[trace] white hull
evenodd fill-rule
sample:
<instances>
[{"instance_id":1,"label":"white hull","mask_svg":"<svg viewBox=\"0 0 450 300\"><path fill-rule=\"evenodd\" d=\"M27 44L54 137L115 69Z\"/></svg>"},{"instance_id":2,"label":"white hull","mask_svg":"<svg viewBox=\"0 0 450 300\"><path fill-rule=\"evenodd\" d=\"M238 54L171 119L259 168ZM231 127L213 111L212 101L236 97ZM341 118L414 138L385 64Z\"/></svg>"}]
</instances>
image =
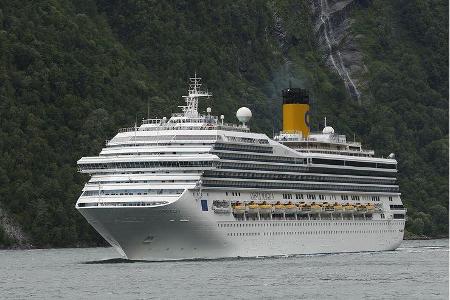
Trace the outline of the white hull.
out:
<instances>
[{"instance_id":1,"label":"white hull","mask_svg":"<svg viewBox=\"0 0 450 300\"><path fill-rule=\"evenodd\" d=\"M253 220L235 221L231 214L227 217L219 216L210 210L202 211L198 200L194 199L190 193L184 193L179 200L167 205L156 207L101 207L79 208L80 212L99 233L124 256L133 260L162 260L208 258L272 256L302 254L352 252L394 250L399 246L403 238L404 220Z\"/></svg>"}]
</instances>

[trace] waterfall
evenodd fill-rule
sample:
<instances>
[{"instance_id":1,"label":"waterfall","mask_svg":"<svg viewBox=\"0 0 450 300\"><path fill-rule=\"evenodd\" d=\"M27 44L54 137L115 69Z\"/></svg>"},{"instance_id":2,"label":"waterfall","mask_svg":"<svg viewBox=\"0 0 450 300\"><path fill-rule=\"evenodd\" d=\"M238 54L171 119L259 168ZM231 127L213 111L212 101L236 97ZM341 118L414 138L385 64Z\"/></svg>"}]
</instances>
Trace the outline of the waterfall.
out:
<instances>
[{"instance_id":1,"label":"waterfall","mask_svg":"<svg viewBox=\"0 0 450 300\"><path fill-rule=\"evenodd\" d=\"M319 17L321 24L323 28L323 38L325 42L328 54L328 58L330 59L332 67L334 68L341 79L343 80L346 87L350 94L360 103L360 97L361 95L356 85L350 75L348 70L344 64L341 52L338 48L333 28L333 25L330 19L330 9L328 5L328 0L319 0L320 15Z\"/></svg>"}]
</instances>

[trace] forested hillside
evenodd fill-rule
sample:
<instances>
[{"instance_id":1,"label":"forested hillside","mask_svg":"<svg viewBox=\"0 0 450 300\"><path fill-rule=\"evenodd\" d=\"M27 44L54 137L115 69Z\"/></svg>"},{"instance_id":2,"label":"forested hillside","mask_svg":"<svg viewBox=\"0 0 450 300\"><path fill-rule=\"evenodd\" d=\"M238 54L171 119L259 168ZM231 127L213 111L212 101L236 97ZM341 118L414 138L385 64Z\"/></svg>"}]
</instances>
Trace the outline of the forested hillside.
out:
<instances>
[{"instance_id":1,"label":"forested hillside","mask_svg":"<svg viewBox=\"0 0 450 300\"><path fill-rule=\"evenodd\" d=\"M368 8L362 8L355 15L354 31L362 36L360 44L365 54L365 61L369 72L367 76L368 85L366 93L368 112L365 126L358 126L361 136L380 153L389 149L396 153L399 164L399 181L404 200L409 210L407 229L415 233L434 236L448 234L448 174L449 170L448 133L448 85L448 1L428 1L418 0L388 1L382 0L371 3Z\"/></svg>"},{"instance_id":2,"label":"forested hillside","mask_svg":"<svg viewBox=\"0 0 450 300\"><path fill-rule=\"evenodd\" d=\"M182 102L180 96L185 94L187 78L195 72L200 75L214 96L209 103L201 103L201 110L209 104L217 114L224 113L227 121L234 121L234 111L244 104L253 110L252 129L270 134L280 128L279 90L291 84L311 89L314 104L312 122L316 130L325 115L339 132L355 136L382 156L395 152L399 161L400 187L409 212L408 231L431 236L446 235L448 230L448 3L444 1L360 1L352 13L352 30L357 36L367 70L363 79L368 83L360 105L352 99L339 77L324 64L322 51L317 47L309 1L172 1L40 0L34 1L0 0L0 205L16 219L37 247L91 245L104 243L73 207L87 178L77 173L76 162L81 156L95 155L118 128L134 124L135 120L146 116L149 102L151 116L169 116ZM0 225L0 245L14 245Z\"/></svg>"}]
</instances>

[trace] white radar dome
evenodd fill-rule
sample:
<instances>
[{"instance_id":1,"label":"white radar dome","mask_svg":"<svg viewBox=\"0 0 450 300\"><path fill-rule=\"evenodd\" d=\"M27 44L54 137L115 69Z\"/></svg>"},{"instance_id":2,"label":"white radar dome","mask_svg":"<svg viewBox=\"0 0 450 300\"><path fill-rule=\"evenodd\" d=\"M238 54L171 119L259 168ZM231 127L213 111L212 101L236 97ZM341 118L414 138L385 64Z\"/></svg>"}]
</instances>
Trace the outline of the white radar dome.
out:
<instances>
[{"instance_id":1,"label":"white radar dome","mask_svg":"<svg viewBox=\"0 0 450 300\"><path fill-rule=\"evenodd\" d=\"M329 126L327 126L323 129L322 133L325 134L334 134L334 130L333 127Z\"/></svg>"},{"instance_id":2,"label":"white radar dome","mask_svg":"<svg viewBox=\"0 0 450 300\"><path fill-rule=\"evenodd\" d=\"M236 113L236 116L239 121L243 123L247 123L251 118L252 117L252 113L250 109L246 107L242 107L238 109Z\"/></svg>"}]
</instances>

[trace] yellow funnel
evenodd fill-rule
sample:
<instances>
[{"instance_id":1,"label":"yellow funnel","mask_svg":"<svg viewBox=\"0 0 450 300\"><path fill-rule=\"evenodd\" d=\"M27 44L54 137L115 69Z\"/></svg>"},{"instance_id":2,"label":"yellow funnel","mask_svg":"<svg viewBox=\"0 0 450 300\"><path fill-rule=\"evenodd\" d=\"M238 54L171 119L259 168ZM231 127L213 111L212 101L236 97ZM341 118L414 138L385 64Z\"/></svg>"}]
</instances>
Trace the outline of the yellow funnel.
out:
<instances>
[{"instance_id":1,"label":"yellow funnel","mask_svg":"<svg viewBox=\"0 0 450 300\"><path fill-rule=\"evenodd\" d=\"M283 103L283 132L289 133L300 132L302 133L303 137L308 137L310 132L309 123L309 98L308 91L303 89L295 88L290 88L282 91Z\"/></svg>"}]
</instances>

